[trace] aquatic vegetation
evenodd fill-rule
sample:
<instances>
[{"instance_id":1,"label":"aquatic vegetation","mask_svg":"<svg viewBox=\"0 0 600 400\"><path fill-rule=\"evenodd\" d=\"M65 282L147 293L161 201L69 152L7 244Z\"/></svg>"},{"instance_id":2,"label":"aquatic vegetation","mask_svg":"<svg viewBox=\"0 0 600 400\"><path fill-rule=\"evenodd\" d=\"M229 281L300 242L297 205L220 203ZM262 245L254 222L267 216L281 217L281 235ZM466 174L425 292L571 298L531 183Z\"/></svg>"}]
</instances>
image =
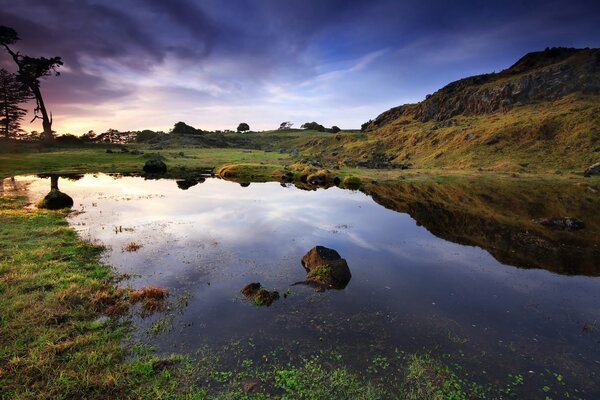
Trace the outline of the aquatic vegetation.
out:
<instances>
[{"instance_id":1,"label":"aquatic vegetation","mask_svg":"<svg viewBox=\"0 0 600 400\"><path fill-rule=\"evenodd\" d=\"M123 251L130 252L135 252L139 250L139 249L143 247L144 246L140 244L135 242L129 242L123 247Z\"/></svg>"},{"instance_id":2,"label":"aquatic vegetation","mask_svg":"<svg viewBox=\"0 0 600 400\"><path fill-rule=\"evenodd\" d=\"M162 288L150 286L137 290L133 290L129 292L128 297L131 304L141 302L141 311L142 315L148 315L158 311L162 311L166 308L167 304L166 305L167 290Z\"/></svg>"}]
</instances>

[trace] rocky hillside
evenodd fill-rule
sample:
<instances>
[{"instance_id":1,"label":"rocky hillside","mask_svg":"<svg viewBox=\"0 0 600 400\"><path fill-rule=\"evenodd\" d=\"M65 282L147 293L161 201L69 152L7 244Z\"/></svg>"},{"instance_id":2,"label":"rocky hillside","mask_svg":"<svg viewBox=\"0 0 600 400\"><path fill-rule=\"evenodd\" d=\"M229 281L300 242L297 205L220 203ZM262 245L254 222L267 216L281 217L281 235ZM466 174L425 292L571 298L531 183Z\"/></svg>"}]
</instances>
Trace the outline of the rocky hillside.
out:
<instances>
[{"instance_id":1,"label":"rocky hillside","mask_svg":"<svg viewBox=\"0 0 600 400\"><path fill-rule=\"evenodd\" d=\"M447 120L457 115L481 115L500 111L505 112L516 106L534 102L555 100L575 92L586 94L600 94L600 49L551 48L544 51L530 53L526 55L509 68L498 73L479 75L453 82L429 96L421 103L396 107L379 115L371 125L370 129L381 127L403 115L410 115L421 122Z\"/></svg>"},{"instance_id":2,"label":"rocky hillside","mask_svg":"<svg viewBox=\"0 0 600 400\"><path fill-rule=\"evenodd\" d=\"M497 73L474 76L451 83L419 103L400 106L388 110L369 123L365 134L352 136L336 136L306 142L303 153L317 158L324 163L375 168L388 168L392 167L466 169L549 171L555 172L580 171L600 160L600 49L552 48L526 55L509 68Z\"/></svg>"}]
</instances>

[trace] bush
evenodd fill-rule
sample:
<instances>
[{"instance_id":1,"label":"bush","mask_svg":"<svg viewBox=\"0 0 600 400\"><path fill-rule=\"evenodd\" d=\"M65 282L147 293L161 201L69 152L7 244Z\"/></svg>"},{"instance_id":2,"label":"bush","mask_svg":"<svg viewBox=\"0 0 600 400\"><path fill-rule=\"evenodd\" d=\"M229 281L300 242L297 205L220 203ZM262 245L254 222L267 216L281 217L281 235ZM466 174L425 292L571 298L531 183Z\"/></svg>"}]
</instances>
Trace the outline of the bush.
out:
<instances>
[{"instance_id":1,"label":"bush","mask_svg":"<svg viewBox=\"0 0 600 400\"><path fill-rule=\"evenodd\" d=\"M307 122L301 125L301 128L304 129L311 130L315 130L321 132L325 132L325 130L326 130L324 126L313 121L314 122Z\"/></svg>"}]
</instances>

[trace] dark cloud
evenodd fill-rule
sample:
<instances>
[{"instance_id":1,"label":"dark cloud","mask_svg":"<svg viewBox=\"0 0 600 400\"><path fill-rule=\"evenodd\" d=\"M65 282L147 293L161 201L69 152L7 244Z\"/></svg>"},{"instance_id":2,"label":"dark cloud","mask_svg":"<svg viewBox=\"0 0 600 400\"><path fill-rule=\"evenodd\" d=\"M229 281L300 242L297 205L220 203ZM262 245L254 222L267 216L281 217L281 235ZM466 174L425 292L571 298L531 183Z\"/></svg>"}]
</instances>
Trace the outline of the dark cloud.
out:
<instances>
[{"instance_id":1,"label":"dark cloud","mask_svg":"<svg viewBox=\"0 0 600 400\"><path fill-rule=\"evenodd\" d=\"M453 79L475 73L500 69L526 52L556 45L577 46L600 46L600 29L597 18L600 7L598 1L521 0L448 2L441 0L318 0L178 0L174 1L156 0L0 0L0 24L15 27L23 40L15 47L30 55L62 56L66 64L61 78L47 80L43 87L50 99L62 109L85 110L86 104L92 107L117 101L148 100L152 95L181 96L206 106L226 106L253 101L262 108L277 101L278 110L288 106L290 113L310 113L309 107L323 108L316 97L362 109L366 102L378 108L408 98L416 99L428 91ZM10 65L4 53L0 63Z\"/></svg>"}]
</instances>

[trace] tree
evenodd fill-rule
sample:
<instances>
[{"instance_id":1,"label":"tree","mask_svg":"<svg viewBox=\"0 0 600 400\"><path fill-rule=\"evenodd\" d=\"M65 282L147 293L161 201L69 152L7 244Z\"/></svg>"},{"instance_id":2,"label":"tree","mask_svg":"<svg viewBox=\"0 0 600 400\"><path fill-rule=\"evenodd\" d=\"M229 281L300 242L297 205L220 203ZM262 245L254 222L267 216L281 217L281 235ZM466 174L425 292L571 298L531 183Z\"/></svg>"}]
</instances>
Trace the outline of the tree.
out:
<instances>
[{"instance_id":1,"label":"tree","mask_svg":"<svg viewBox=\"0 0 600 400\"><path fill-rule=\"evenodd\" d=\"M89 130L88 132L82 135L81 136L81 140L84 142L91 142L95 139L97 135L96 134L93 130Z\"/></svg>"},{"instance_id":2,"label":"tree","mask_svg":"<svg viewBox=\"0 0 600 400\"><path fill-rule=\"evenodd\" d=\"M290 129L293 125L294 124L289 121L285 121L281 123L278 129L281 130L283 130Z\"/></svg>"},{"instance_id":3,"label":"tree","mask_svg":"<svg viewBox=\"0 0 600 400\"><path fill-rule=\"evenodd\" d=\"M249 131L250 129L249 125L246 123L243 122L239 124L237 128L237 132L242 132Z\"/></svg>"},{"instance_id":4,"label":"tree","mask_svg":"<svg viewBox=\"0 0 600 400\"><path fill-rule=\"evenodd\" d=\"M324 126L313 121L314 122L307 122L301 125L301 128L308 130L315 130L321 132L325 132L325 130L326 130Z\"/></svg>"},{"instance_id":5,"label":"tree","mask_svg":"<svg viewBox=\"0 0 600 400\"><path fill-rule=\"evenodd\" d=\"M337 133L341 131L341 129L337 126L332 126L330 130L331 133Z\"/></svg>"},{"instance_id":6,"label":"tree","mask_svg":"<svg viewBox=\"0 0 600 400\"><path fill-rule=\"evenodd\" d=\"M21 55L18 51L16 53L9 47L20 40L16 31L10 27L0 26L0 45L4 47L10 55L18 68L17 75L17 80L28 88L33 95L36 101L36 107L34 110L34 117L33 121L38 118L42 119L43 135L45 141L50 142L53 140L52 122L52 115L47 112L40 88L40 79L53 74L58 76L59 72L57 70L63 63L60 57L53 57L49 58L43 57L33 57Z\"/></svg>"},{"instance_id":7,"label":"tree","mask_svg":"<svg viewBox=\"0 0 600 400\"><path fill-rule=\"evenodd\" d=\"M175 124L174 127L171 132L175 134L203 134L202 130L198 129L195 128L185 123L180 121Z\"/></svg>"},{"instance_id":8,"label":"tree","mask_svg":"<svg viewBox=\"0 0 600 400\"><path fill-rule=\"evenodd\" d=\"M0 130L6 138L15 137L17 133L21 131L20 127L20 123L27 111L19 105L33 99L31 92L16 80L16 75L10 73L4 69L0 69Z\"/></svg>"}]
</instances>

